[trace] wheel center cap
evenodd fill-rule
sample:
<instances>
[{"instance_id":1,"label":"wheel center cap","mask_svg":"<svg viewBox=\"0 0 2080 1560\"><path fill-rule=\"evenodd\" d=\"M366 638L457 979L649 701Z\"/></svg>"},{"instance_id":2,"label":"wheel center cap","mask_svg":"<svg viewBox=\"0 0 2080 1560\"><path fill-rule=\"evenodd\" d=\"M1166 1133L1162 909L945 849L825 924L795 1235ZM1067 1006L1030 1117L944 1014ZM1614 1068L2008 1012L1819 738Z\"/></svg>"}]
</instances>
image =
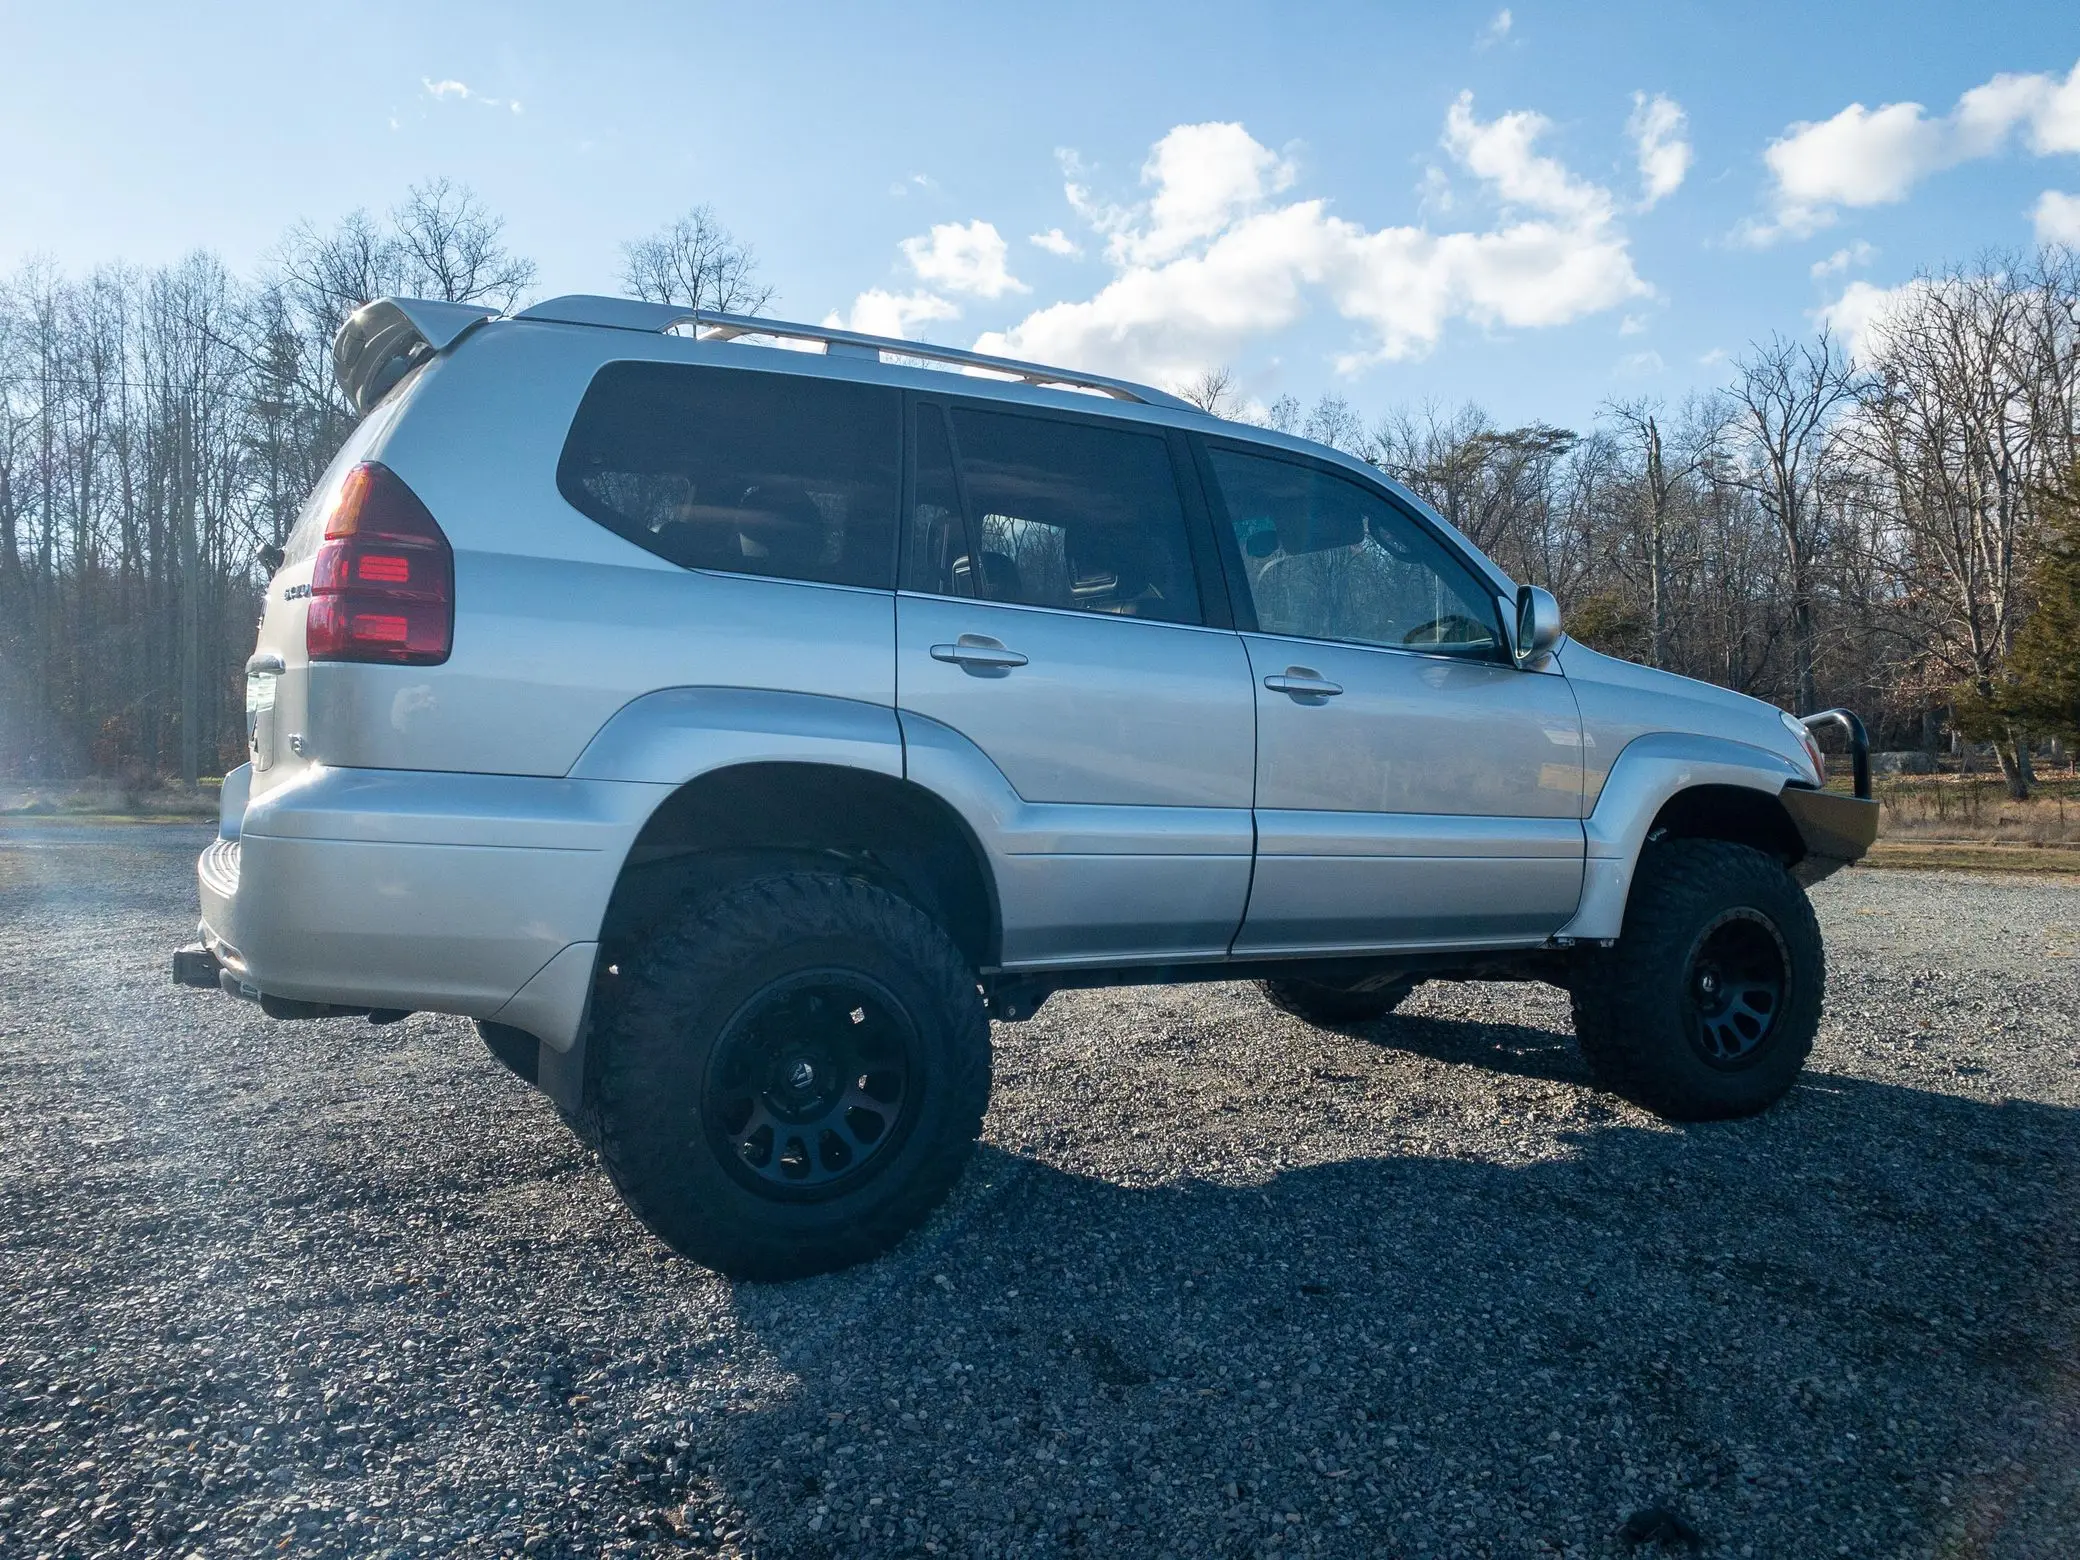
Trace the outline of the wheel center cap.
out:
<instances>
[{"instance_id":1,"label":"wheel center cap","mask_svg":"<svg viewBox=\"0 0 2080 1560\"><path fill-rule=\"evenodd\" d=\"M815 1081L815 1070L811 1062L805 1059L795 1062L789 1074L789 1081L792 1089L805 1092L811 1088Z\"/></svg>"}]
</instances>

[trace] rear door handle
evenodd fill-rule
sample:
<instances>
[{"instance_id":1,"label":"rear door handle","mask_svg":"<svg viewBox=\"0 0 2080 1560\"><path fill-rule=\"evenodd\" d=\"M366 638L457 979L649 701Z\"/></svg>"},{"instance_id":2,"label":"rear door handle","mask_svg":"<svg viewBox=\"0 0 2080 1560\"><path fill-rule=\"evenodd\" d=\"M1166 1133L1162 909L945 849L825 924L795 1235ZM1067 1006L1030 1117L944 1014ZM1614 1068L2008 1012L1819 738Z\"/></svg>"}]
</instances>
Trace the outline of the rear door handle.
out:
<instances>
[{"instance_id":1,"label":"rear door handle","mask_svg":"<svg viewBox=\"0 0 2080 1560\"><path fill-rule=\"evenodd\" d=\"M1344 691L1342 685L1326 679L1311 669L1296 666L1287 668L1285 673L1266 676L1263 680L1264 687L1271 691L1285 693L1296 698L1324 698L1339 695Z\"/></svg>"},{"instance_id":2,"label":"rear door handle","mask_svg":"<svg viewBox=\"0 0 2080 1560\"><path fill-rule=\"evenodd\" d=\"M936 660L979 671L1005 671L1028 664L1028 656L1006 647L998 640L984 635L964 634L953 644L937 644L930 647L930 655Z\"/></svg>"}]
</instances>

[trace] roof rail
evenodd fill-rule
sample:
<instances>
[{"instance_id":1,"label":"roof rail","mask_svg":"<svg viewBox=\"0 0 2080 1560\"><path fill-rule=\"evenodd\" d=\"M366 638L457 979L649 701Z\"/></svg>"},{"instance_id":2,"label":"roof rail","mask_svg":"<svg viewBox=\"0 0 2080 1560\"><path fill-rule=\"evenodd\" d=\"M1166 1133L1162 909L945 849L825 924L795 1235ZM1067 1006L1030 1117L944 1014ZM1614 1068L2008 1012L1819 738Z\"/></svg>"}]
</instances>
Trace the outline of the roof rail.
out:
<instances>
[{"instance_id":1,"label":"roof rail","mask_svg":"<svg viewBox=\"0 0 2080 1560\"><path fill-rule=\"evenodd\" d=\"M1200 410L1181 397L1130 381L899 338L880 337L844 329L603 296L569 295L534 305L514 318L659 332L691 324L698 339L724 341L755 335L822 343L826 354L876 359L892 356L978 370L1037 386L1061 386L1092 390L1119 400L1183 411Z\"/></svg>"}]
</instances>

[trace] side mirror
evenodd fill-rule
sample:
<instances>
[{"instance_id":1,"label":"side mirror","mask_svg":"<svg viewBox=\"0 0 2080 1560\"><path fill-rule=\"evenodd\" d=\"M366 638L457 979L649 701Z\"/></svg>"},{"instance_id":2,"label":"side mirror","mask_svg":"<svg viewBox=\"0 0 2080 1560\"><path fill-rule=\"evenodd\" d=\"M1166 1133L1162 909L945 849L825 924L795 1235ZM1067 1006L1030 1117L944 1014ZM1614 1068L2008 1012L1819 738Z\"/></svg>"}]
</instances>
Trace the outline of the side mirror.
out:
<instances>
[{"instance_id":1,"label":"side mirror","mask_svg":"<svg viewBox=\"0 0 2080 1560\"><path fill-rule=\"evenodd\" d=\"M1520 588L1517 600L1514 657L1519 668L1529 668L1552 650L1562 637L1562 625L1559 605L1551 593L1539 587L1527 585Z\"/></svg>"}]
</instances>

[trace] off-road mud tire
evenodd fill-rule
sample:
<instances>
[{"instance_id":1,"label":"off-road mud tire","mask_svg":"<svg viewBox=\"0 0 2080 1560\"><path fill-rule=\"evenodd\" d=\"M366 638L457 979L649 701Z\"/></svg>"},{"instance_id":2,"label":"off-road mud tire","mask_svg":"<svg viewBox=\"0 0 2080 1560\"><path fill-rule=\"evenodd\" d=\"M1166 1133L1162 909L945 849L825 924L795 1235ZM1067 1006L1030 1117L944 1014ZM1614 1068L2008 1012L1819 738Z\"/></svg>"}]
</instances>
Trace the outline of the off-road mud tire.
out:
<instances>
[{"instance_id":1,"label":"off-road mud tire","mask_svg":"<svg viewBox=\"0 0 2080 1560\"><path fill-rule=\"evenodd\" d=\"M1671 839L1648 844L1636 870L1620 937L1614 947L1584 957L1570 982L1576 1039L1600 1086L1671 1121L1703 1121L1749 1116L1767 1109L1791 1089L1811 1050L1823 1002L1825 980L1823 940L1807 895L1777 859L1751 847L1717 840ZM1787 966L1776 1018L1752 1053L1733 1063L1713 1063L1692 1037L1688 1010L1696 956L1706 932L1729 915L1759 917L1773 930Z\"/></svg>"},{"instance_id":2,"label":"off-road mud tire","mask_svg":"<svg viewBox=\"0 0 2080 1560\"><path fill-rule=\"evenodd\" d=\"M760 877L721 889L678 914L625 961L611 997L596 1010L588 1115L602 1161L630 1209L670 1246L701 1263L736 1279L782 1280L846 1267L880 1254L923 1221L956 1182L979 1134L992 1080L988 1024L974 973L944 930L911 902L871 884L835 874L795 871ZM708 1067L733 1018L789 977L830 969L865 976L899 1004L914 1034L911 1074L920 1093L901 1133L875 1162L861 1161L858 1181L817 1201L753 1186L712 1139L702 1113Z\"/></svg>"}]
</instances>

